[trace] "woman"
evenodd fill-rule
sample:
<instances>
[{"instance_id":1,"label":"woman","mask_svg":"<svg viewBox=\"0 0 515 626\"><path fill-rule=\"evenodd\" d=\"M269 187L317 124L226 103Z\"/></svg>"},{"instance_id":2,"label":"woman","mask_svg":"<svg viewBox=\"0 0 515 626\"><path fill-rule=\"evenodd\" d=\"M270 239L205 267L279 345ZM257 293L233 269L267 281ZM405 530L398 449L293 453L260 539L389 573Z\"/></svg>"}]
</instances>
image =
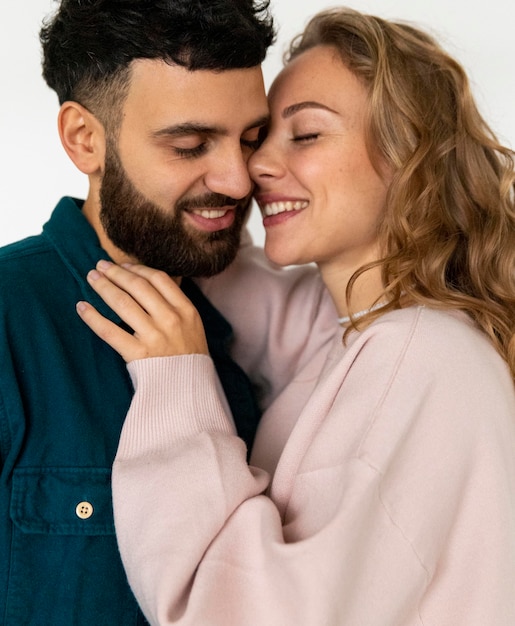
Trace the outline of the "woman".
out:
<instances>
[{"instance_id":1,"label":"woman","mask_svg":"<svg viewBox=\"0 0 515 626\"><path fill-rule=\"evenodd\" d=\"M89 278L96 289L136 331L134 338L115 328L84 303L78 308L84 320L124 356L137 386L113 470L114 508L120 547L131 584L151 624L274 625L506 626L515 624L515 289L515 227L513 162L510 151L500 146L476 110L462 68L416 28L337 8L317 15L292 45L289 60L270 91L271 122L268 137L249 162L267 232L266 255L283 265L315 262L338 310L341 328L309 400L297 399L299 385L286 387L264 414L249 464L217 392L215 377L197 316L169 279L147 268L101 265ZM193 395L180 381L201 381Z\"/></svg>"}]
</instances>

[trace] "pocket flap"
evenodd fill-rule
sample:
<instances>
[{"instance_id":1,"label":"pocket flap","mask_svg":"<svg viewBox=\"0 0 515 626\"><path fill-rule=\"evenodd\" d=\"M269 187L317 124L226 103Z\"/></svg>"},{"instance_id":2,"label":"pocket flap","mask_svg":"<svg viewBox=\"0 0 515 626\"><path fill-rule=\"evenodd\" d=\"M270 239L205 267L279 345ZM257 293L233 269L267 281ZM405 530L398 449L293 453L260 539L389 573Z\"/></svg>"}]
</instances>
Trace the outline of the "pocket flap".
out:
<instances>
[{"instance_id":1,"label":"pocket flap","mask_svg":"<svg viewBox=\"0 0 515 626\"><path fill-rule=\"evenodd\" d=\"M77 535L114 535L111 487L111 468L39 468L19 468L14 470L13 479L13 489L11 505L11 517L14 523L22 532L40 534Z\"/></svg>"}]
</instances>

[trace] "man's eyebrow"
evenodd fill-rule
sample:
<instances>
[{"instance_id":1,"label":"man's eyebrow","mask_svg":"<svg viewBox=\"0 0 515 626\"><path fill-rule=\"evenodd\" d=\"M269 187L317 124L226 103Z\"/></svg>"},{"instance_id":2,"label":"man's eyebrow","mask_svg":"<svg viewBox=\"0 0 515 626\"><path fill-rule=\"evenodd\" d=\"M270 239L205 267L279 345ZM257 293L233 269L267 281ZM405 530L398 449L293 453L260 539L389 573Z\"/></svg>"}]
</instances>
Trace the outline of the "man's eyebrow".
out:
<instances>
[{"instance_id":1,"label":"man's eyebrow","mask_svg":"<svg viewBox=\"0 0 515 626\"><path fill-rule=\"evenodd\" d=\"M285 108L282 112L282 116L285 120L300 111L309 108L320 109L328 111L332 113L338 114L338 112L323 104L313 101L304 101L289 106Z\"/></svg>"},{"instance_id":2,"label":"man's eyebrow","mask_svg":"<svg viewBox=\"0 0 515 626\"><path fill-rule=\"evenodd\" d=\"M163 136L178 137L196 134L222 134L226 131L220 127L191 122L187 122L158 129L152 133L154 137L165 137Z\"/></svg>"},{"instance_id":3,"label":"man's eyebrow","mask_svg":"<svg viewBox=\"0 0 515 626\"><path fill-rule=\"evenodd\" d=\"M162 128L153 132L152 135L157 138L162 137L180 137L198 134L213 135L228 135L227 128L220 126L213 126L205 124L193 122L186 122ZM246 132L251 129L263 127L269 123L269 115L264 115L249 124L243 131Z\"/></svg>"}]
</instances>

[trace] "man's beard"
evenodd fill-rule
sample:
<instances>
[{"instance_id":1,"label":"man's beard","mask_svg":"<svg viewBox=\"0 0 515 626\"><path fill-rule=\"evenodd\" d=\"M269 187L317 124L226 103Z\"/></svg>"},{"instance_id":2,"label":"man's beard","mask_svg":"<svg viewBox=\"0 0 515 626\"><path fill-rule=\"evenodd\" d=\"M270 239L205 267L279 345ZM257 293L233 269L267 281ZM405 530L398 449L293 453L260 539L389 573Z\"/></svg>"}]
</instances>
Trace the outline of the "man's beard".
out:
<instances>
[{"instance_id":1,"label":"man's beard","mask_svg":"<svg viewBox=\"0 0 515 626\"><path fill-rule=\"evenodd\" d=\"M121 250L142 264L164 271L171 276L182 277L208 277L223 271L235 258L240 242L241 231L250 207L250 199L239 201L219 194L209 193L199 197L180 199L175 205L173 214L168 214L144 197L134 186L125 172L115 148L108 142L106 149L105 171L100 191L100 220L109 239ZM235 220L230 227L216 232L188 231L183 224L183 212L195 208L217 208L235 206Z\"/></svg>"}]
</instances>

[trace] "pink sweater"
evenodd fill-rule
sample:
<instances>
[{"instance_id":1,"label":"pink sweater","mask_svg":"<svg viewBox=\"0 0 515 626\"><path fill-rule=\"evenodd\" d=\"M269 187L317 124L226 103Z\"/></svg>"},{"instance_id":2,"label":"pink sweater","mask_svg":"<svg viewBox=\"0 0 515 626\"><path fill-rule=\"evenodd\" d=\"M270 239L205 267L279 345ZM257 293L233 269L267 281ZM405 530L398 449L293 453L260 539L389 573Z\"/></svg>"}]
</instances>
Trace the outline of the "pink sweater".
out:
<instances>
[{"instance_id":1,"label":"pink sweater","mask_svg":"<svg viewBox=\"0 0 515 626\"><path fill-rule=\"evenodd\" d=\"M314 390L313 368L326 358L326 348L312 351L312 360L296 359L292 384L271 392L274 398L261 423L250 468L246 462L244 444L236 436L209 357L196 355L135 361L128 366L137 390L123 430L113 474L114 510L120 549L132 588L150 623L198 626L511 626L515 624L515 391L506 366L482 334L463 316L416 307L386 314L361 333L353 333L345 348L337 335ZM287 317L279 316L287 334L298 321L293 309ZM270 342L270 363L282 358L281 343ZM278 302L271 308L271 319L282 306ZM302 299L294 300L302 317ZM244 316L252 323L253 311Z\"/></svg>"}]
</instances>

